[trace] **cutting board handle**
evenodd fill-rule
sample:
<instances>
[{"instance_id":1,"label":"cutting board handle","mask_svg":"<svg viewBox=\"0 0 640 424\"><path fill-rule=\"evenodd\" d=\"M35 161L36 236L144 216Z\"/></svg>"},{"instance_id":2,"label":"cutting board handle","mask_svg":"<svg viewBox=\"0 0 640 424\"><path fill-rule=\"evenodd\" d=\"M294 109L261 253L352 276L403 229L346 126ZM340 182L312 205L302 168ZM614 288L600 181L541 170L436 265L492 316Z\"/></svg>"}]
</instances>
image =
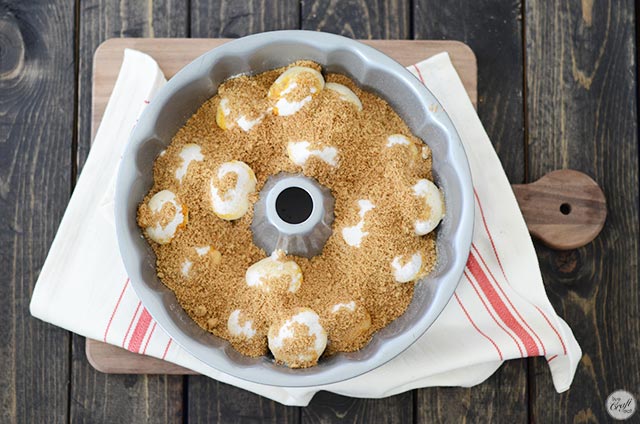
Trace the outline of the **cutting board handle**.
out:
<instances>
[{"instance_id":1,"label":"cutting board handle","mask_svg":"<svg viewBox=\"0 0 640 424\"><path fill-rule=\"evenodd\" d=\"M568 250L577 248L585 245L592 241L600 232L604 225L607 213L606 199L603 192L597 183L586 174L573 170L556 170L545 175L531 184L511 185L531 235L537 238L550 247L559 250Z\"/></svg>"}]
</instances>

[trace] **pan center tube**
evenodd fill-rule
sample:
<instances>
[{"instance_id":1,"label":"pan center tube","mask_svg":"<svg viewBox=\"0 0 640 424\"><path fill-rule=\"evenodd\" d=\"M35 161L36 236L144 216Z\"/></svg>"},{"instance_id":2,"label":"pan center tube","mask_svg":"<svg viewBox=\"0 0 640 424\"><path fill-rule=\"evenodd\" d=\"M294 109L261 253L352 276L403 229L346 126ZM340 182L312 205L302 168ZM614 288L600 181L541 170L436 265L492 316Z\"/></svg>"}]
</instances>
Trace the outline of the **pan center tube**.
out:
<instances>
[{"instance_id":1,"label":"pan center tube","mask_svg":"<svg viewBox=\"0 0 640 424\"><path fill-rule=\"evenodd\" d=\"M270 255L275 249L280 249L291 255L311 257L320 253L332 231L334 199L329 190L321 185L316 180L300 174L281 173L270 178L260 192L260 197L254 208L254 216L251 227L255 244Z\"/></svg>"}]
</instances>

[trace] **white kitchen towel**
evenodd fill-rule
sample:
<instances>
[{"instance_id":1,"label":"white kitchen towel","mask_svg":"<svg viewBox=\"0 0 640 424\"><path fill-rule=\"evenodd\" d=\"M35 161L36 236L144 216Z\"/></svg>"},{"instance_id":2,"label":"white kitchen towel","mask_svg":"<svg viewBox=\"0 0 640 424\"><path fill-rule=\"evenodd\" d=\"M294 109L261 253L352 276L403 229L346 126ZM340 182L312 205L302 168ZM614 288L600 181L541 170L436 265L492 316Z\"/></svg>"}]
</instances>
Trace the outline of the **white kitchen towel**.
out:
<instances>
[{"instance_id":1,"label":"white kitchen towel","mask_svg":"<svg viewBox=\"0 0 640 424\"><path fill-rule=\"evenodd\" d=\"M556 390L561 393L569 388L582 352L567 324L556 314L545 293L534 247L502 166L447 54L441 53L409 68L435 95L450 116L462 140L470 163L475 195L475 225L472 247L463 276L453 298L431 328L409 349L388 363L359 377L331 385L307 388L286 388L250 383L220 372L200 362L178 346L156 323L134 293L120 258L115 233L113 213L113 188L120 158L137 117L166 81L162 71L149 55L126 49L122 67L92 148L35 287L31 303L31 313L36 317L84 336L123 347L131 351L164 359L288 405L307 405L316 392L324 390L355 397L380 398L416 388L431 386L473 386L487 379L507 359L543 355L548 362Z\"/></svg>"}]
</instances>

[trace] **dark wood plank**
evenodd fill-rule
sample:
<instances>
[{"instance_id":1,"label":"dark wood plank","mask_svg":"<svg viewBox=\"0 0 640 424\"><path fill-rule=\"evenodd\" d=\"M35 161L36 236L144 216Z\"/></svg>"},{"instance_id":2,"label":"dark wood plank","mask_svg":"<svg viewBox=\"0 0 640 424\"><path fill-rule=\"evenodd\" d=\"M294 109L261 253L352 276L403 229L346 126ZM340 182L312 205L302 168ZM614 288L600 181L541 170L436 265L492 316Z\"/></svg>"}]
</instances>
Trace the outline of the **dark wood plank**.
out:
<instances>
[{"instance_id":1,"label":"dark wood plank","mask_svg":"<svg viewBox=\"0 0 640 424\"><path fill-rule=\"evenodd\" d=\"M330 0L307 0L302 2L301 17L302 15L301 29L316 30L340 34L353 38L410 38L410 2L406 0L385 1L381 0L370 1L356 0L341 2ZM404 423L413 421L413 393L409 392L384 399L360 399L341 396L327 392L323 392L316 395L308 407L302 410L302 418L303 422L325 423L339 420L343 422L375 422Z\"/></svg>"},{"instance_id":2,"label":"dark wood plank","mask_svg":"<svg viewBox=\"0 0 640 424\"><path fill-rule=\"evenodd\" d=\"M511 183L523 183L525 178L524 169L525 161L523 107L523 64L521 2L517 0L455 0L444 2L437 0L415 0L413 16L414 37L418 39L450 39L463 41L470 46L476 55L478 63L478 114L500 158Z\"/></svg>"},{"instance_id":3,"label":"dark wood plank","mask_svg":"<svg viewBox=\"0 0 640 424\"><path fill-rule=\"evenodd\" d=\"M183 376L109 375L99 373L87 362L84 350L84 339L74 334L72 348L71 419L76 422L181 422L183 409ZM121 2L95 0L83 1L79 5L79 71L78 138L77 158L78 170L82 167L90 146L91 138L91 80L94 51L101 42L111 37L151 37L186 36L188 32L188 0L145 1L141 0Z\"/></svg>"},{"instance_id":4,"label":"dark wood plank","mask_svg":"<svg viewBox=\"0 0 640 424\"><path fill-rule=\"evenodd\" d=\"M415 38L441 39L457 39L465 42L474 50L478 63L478 113L512 183L522 182L524 177L525 154L523 120L523 64L521 6L519 1L477 0L457 0L446 2L431 0L417 0L414 4L413 28ZM429 388L416 391L416 422L478 422L522 422L527 420L527 364L525 360L506 362L499 371L486 382L470 389L458 388Z\"/></svg>"},{"instance_id":5,"label":"dark wood plank","mask_svg":"<svg viewBox=\"0 0 640 424\"><path fill-rule=\"evenodd\" d=\"M164 375L147 375L131 374L125 375L103 374L93 369L88 363L83 353L85 339L81 337L73 337L72 382L70 420L74 423L182 423L184 410L182 381L184 377Z\"/></svg>"},{"instance_id":6,"label":"dark wood plank","mask_svg":"<svg viewBox=\"0 0 640 424\"><path fill-rule=\"evenodd\" d=\"M0 2L0 271L0 341L0 422L43 422L60 423L68 421L69 333L32 318L29 313L29 304L33 287L68 200L71 175L70 161L73 136L75 63L73 46L74 34L74 2L64 1L8 1Z\"/></svg>"},{"instance_id":7,"label":"dark wood plank","mask_svg":"<svg viewBox=\"0 0 640 424\"><path fill-rule=\"evenodd\" d=\"M77 166L81 170L89 150L92 139L91 134L91 84L93 61L93 53L100 43L107 39L117 37L188 37L188 0L165 0L155 1L137 0L122 2L103 0L82 0L80 4L79 37L79 100Z\"/></svg>"},{"instance_id":8,"label":"dark wood plank","mask_svg":"<svg viewBox=\"0 0 640 424\"><path fill-rule=\"evenodd\" d=\"M236 38L258 32L299 28L299 2L294 0L249 0L245 1L223 0L191 0L191 38Z\"/></svg>"},{"instance_id":9,"label":"dark wood plank","mask_svg":"<svg viewBox=\"0 0 640 424\"><path fill-rule=\"evenodd\" d=\"M373 1L361 0L338 1L334 0L302 0L302 29L315 30L336 33L352 38L367 39L404 39L411 38L410 27L410 2L405 0L377 0Z\"/></svg>"},{"instance_id":10,"label":"dark wood plank","mask_svg":"<svg viewBox=\"0 0 640 424\"><path fill-rule=\"evenodd\" d=\"M258 32L282 29L299 29L299 3L294 0L281 1L267 0L235 1L213 0L191 0L191 37L196 38L235 38ZM232 386L224 384L203 376L188 376L188 411L187 418L189 422L198 423L218 422L223 423L252 422L295 423L299 421L299 408L286 407L262 397Z\"/></svg>"},{"instance_id":11,"label":"dark wood plank","mask_svg":"<svg viewBox=\"0 0 640 424\"><path fill-rule=\"evenodd\" d=\"M359 423L365 424L372 423L404 424L412 422L414 414L413 407L413 392L408 392L381 399L358 399L334 394L327 392L320 392L313 399L309 406L302 410L302 422L317 424L340 422Z\"/></svg>"},{"instance_id":12,"label":"dark wood plank","mask_svg":"<svg viewBox=\"0 0 640 424\"><path fill-rule=\"evenodd\" d=\"M284 406L278 403L239 388L219 382L203 376L189 376L188 411L187 417L189 423L256 423L289 424L299 423L300 408Z\"/></svg>"},{"instance_id":13,"label":"dark wood plank","mask_svg":"<svg viewBox=\"0 0 640 424\"><path fill-rule=\"evenodd\" d=\"M532 418L537 422L604 422L610 420L605 409L605 400L613 390L624 389L637 395L640 384L640 297L638 257L638 180L637 79L634 10L634 1L568 2L552 2L532 0L526 2L527 124L529 139L529 177L532 181L554 168L573 168L589 174L603 187L609 205L607 221L600 236L586 247L561 254L537 245L544 279L552 304L572 328L584 354L571 389L562 395L555 394L545 360L536 360L531 365L536 381L531 394Z\"/></svg>"},{"instance_id":14,"label":"dark wood plank","mask_svg":"<svg viewBox=\"0 0 640 424\"><path fill-rule=\"evenodd\" d=\"M522 423L527 422L527 382L525 368L526 360L507 362L491 377L480 385L470 388L434 388L420 389L416 391L416 423L459 423L463 422L476 423Z\"/></svg>"}]
</instances>

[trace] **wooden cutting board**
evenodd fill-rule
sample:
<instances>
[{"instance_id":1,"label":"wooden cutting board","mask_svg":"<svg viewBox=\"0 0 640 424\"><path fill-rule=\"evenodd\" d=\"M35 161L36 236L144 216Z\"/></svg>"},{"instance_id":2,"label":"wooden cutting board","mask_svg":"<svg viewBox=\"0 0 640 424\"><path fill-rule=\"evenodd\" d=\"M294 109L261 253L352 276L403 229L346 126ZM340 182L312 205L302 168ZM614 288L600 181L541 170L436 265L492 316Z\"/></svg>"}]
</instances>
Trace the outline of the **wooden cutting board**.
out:
<instances>
[{"instance_id":1,"label":"wooden cutting board","mask_svg":"<svg viewBox=\"0 0 640 424\"><path fill-rule=\"evenodd\" d=\"M531 234L556 249L572 249L590 242L601 231L606 215L606 201L598 185L586 175L576 171L564 170L550 173L534 183L513 186L515 193ZM230 40L226 39L131 39L119 38L106 41L99 46L94 55L92 103L92 140L98 128L122 62L124 48L131 48L147 53L156 60L168 79L185 65L200 55ZM406 67L444 51L448 52L455 67L473 104L477 106L477 66L474 52L465 44L457 41L443 40L363 40L363 42L382 51ZM94 340L86 339L86 354L89 361L97 370L107 373L160 374L195 374L192 371L164 361L130 352L124 349Z\"/></svg>"}]
</instances>

